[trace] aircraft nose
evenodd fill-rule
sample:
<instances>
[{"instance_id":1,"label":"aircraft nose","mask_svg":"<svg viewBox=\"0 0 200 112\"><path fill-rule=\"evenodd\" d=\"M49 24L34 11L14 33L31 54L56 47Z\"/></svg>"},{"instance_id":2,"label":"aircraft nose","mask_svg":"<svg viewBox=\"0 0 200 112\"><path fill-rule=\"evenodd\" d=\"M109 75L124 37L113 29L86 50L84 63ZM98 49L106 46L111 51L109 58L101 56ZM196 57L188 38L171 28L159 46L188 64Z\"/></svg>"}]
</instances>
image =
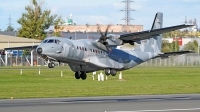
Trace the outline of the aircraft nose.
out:
<instances>
[{"instance_id":1,"label":"aircraft nose","mask_svg":"<svg viewBox=\"0 0 200 112\"><path fill-rule=\"evenodd\" d=\"M38 54L41 54L42 52L42 48L38 48L37 51Z\"/></svg>"}]
</instances>

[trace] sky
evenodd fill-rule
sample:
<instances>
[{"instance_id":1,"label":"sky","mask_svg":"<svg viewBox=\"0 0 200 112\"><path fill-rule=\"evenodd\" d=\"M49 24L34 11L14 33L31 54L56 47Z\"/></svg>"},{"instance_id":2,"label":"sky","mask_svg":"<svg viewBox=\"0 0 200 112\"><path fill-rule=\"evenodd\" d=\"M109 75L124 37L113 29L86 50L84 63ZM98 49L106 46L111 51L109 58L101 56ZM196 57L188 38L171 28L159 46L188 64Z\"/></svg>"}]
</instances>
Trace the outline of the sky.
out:
<instances>
[{"instance_id":1,"label":"sky","mask_svg":"<svg viewBox=\"0 0 200 112\"><path fill-rule=\"evenodd\" d=\"M73 19L78 25L82 25L89 24L93 25L98 23L106 25L109 24L125 24L125 20L121 20L125 17L125 12L119 11L125 8L125 5L122 1L124 0L45 0L44 9L50 9L52 14L56 14L62 16L64 20L71 14L73 15ZM177 25L184 24L185 18L187 15L187 19L197 20L197 24L200 23L200 0L132 0L135 1L131 3L131 8L135 10L131 12L131 16L134 20L130 21L132 25L143 25L145 30L150 30L156 12L163 12L163 27L165 27ZM10 14L12 26L16 29L21 27L17 22L17 21L25 11L25 6L30 5L30 0L0 0L0 28L3 32L6 29L9 23L9 16Z\"/></svg>"}]
</instances>

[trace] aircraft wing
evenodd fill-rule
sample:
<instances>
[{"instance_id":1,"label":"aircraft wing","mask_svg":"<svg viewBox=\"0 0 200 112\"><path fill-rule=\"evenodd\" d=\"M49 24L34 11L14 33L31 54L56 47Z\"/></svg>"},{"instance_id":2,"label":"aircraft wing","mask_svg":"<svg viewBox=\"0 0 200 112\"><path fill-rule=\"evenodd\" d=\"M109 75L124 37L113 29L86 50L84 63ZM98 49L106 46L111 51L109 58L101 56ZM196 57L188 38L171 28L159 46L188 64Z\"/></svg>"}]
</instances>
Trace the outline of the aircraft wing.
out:
<instances>
[{"instance_id":1,"label":"aircraft wing","mask_svg":"<svg viewBox=\"0 0 200 112\"><path fill-rule=\"evenodd\" d=\"M136 42L142 40L148 39L152 37L153 36L159 36L159 34L160 34L176 30L192 26L194 25L190 25L184 24L183 25L179 25L170 27L163 28L150 30L139 32L124 34L120 35L120 38L119 39L123 40L123 42L127 43L132 42Z\"/></svg>"},{"instance_id":2,"label":"aircraft wing","mask_svg":"<svg viewBox=\"0 0 200 112\"><path fill-rule=\"evenodd\" d=\"M175 52L168 52L161 54L160 54L156 57L155 58L161 57L162 58L168 58L170 56L180 55L190 53L195 53L192 51L179 51Z\"/></svg>"},{"instance_id":3,"label":"aircraft wing","mask_svg":"<svg viewBox=\"0 0 200 112\"><path fill-rule=\"evenodd\" d=\"M28 46L16 47L4 48L4 50L35 50L36 49L38 45L34 45L32 46Z\"/></svg>"}]
</instances>

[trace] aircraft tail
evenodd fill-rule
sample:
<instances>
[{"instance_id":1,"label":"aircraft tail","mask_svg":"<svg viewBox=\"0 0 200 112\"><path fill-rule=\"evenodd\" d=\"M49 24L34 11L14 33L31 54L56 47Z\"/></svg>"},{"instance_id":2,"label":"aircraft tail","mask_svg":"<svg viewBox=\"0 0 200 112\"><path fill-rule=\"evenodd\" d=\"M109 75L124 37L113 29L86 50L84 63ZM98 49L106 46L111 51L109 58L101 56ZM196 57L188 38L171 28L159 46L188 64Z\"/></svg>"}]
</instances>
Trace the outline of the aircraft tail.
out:
<instances>
[{"instance_id":1,"label":"aircraft tail","mask_svg":"<svg viewBox=\"0 0 200 112\"><path fill-rule=\"evenodd\" d=\"M149 39L146 44L140 46L134 49L136 51L152 52L156 52L159 53L161 52L162 42L162 34L158 35L156 35ZM158 29L162 28L163 22L163 13L159 12L158 13L157 12L153 22L151 30Z\"/></svg>"}]
</instances>

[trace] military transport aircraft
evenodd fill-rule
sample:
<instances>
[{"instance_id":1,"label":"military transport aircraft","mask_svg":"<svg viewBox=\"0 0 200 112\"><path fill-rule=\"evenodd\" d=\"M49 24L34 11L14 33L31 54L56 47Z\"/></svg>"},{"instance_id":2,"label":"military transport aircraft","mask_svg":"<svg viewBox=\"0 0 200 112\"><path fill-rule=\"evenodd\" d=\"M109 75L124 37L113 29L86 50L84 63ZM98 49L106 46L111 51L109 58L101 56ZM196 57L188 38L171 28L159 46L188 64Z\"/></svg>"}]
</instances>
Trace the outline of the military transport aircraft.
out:
<instances>
[{"instance_id":1,"label":"military transport aircraft","mask_svg":"<svg viewBox=\"0 0 200 112\"><path fill-rule=\"evenodd\" d=\"M71 70L75 72L75 79L81 79L85 80L87 77L86 73L92 72L100 70L104 70L106 75L110 75L115 76L117 71L121 71L126 70L138 65L151 59L160 57L161 58L166 58L171 55L177 55L189 53L192 53L192 51L183 51L163 53L161 52L162 38L162 33L164 33L192 26L194 25L189 25L185 24L171 27L162 28L163 18L163 13L157 12L151 30L144 31L124 34L120 35L108 34L107 33L110 26L109 24L104 34L101 31L99 27L98 28L102 36L97 40L89 39L73 40L65 38L55 37L47 37L40 45L36 46L32 46L33 49L36 48L36 52L44 59L49 62L48 65L49 68L54 68L55 64L54 65L54 61L66 63L70 66ZM147 39L147 43L141 45L131 50L126 50L116 49L116 47L124 44L125 43L129 43L133 46L135 42L141 42L139 41ZM13 49L11 48L6 48L5 50ZM28 47L23 48L30 48L30 46L26 46Z\"/></svg>"}]
</instances>

